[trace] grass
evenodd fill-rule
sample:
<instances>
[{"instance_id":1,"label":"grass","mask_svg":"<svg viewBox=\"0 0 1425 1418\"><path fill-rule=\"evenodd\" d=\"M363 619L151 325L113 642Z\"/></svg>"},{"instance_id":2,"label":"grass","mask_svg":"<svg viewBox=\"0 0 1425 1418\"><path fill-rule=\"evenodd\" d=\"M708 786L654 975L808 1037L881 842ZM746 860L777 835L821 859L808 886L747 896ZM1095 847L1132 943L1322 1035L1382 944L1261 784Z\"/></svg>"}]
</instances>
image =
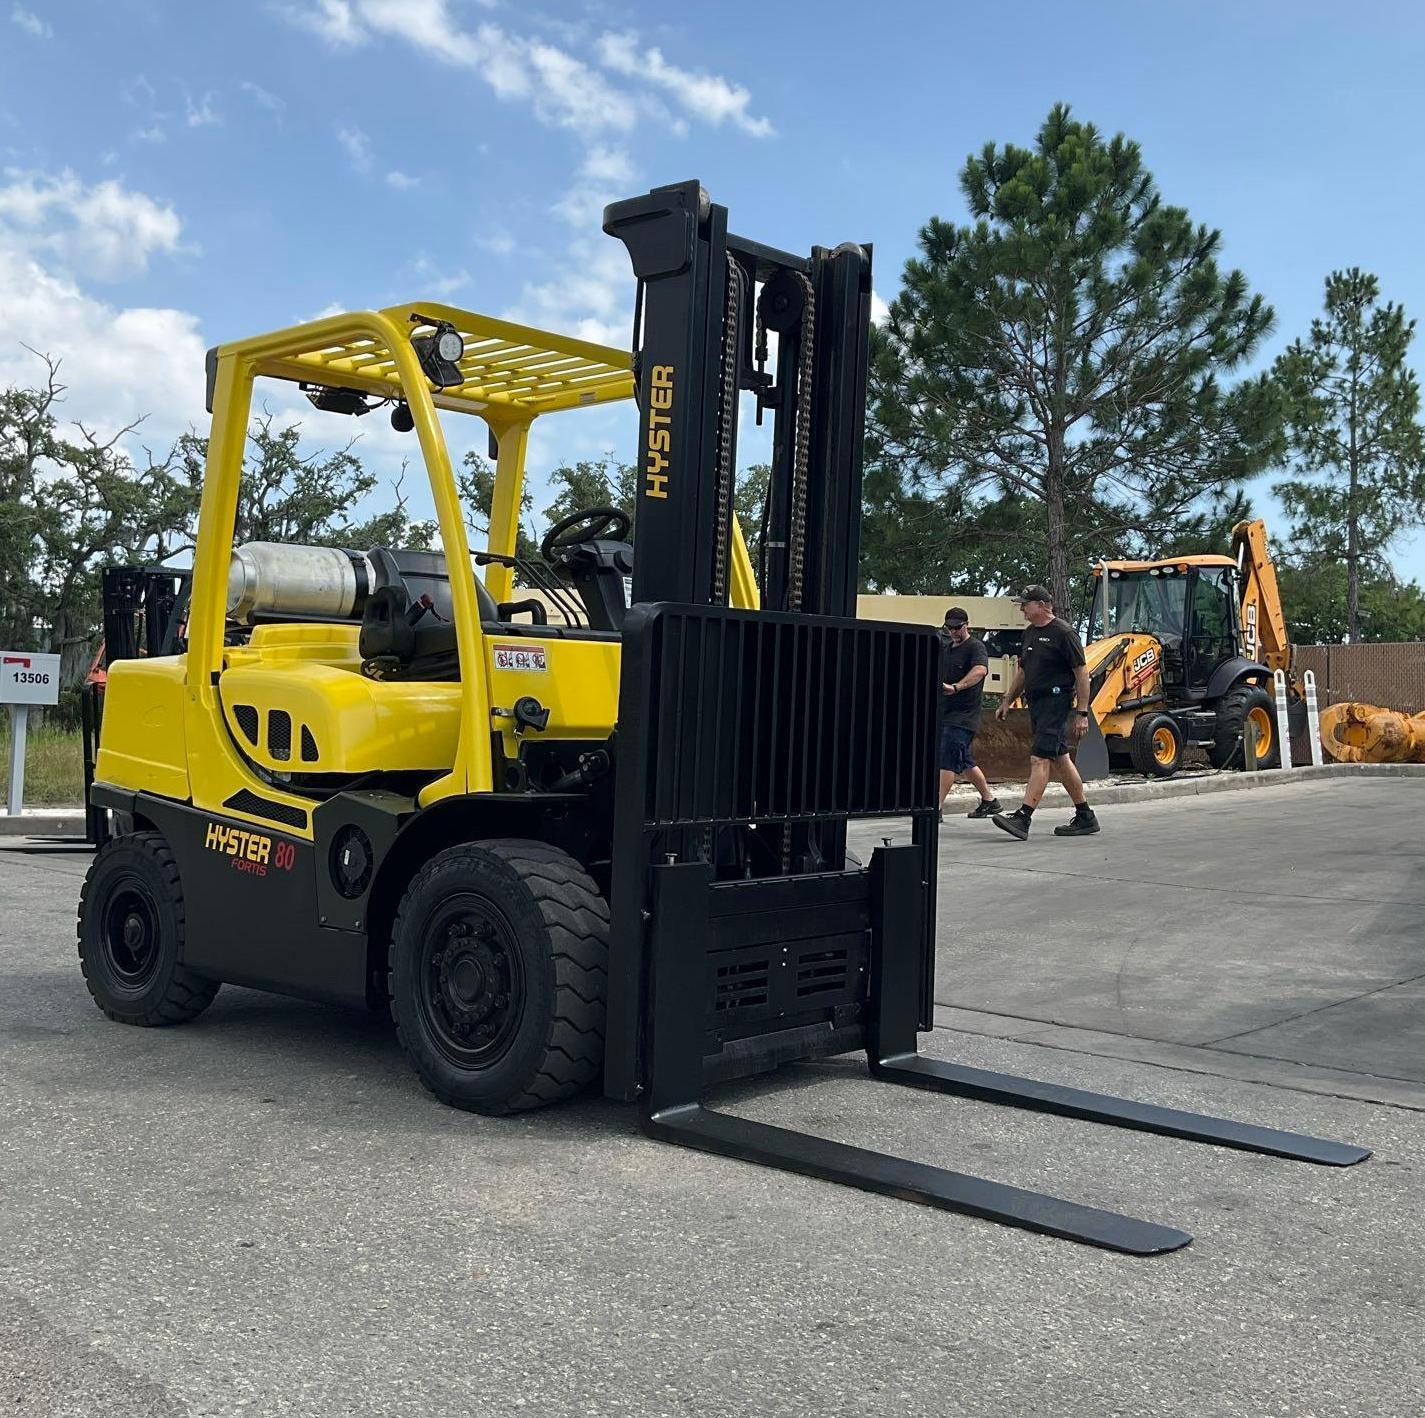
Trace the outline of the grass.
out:
<instances>
[{"instance_id":1,"label":"grass","mask_svg":"<svg viewBox=\"0 0 1425 1418\"><path fill-rule=\"evenodd\" d=\"M81 735L78 730L69 730L31 727L28 734L24 786L24 806L80 806L83 800L83 760ZM0 710L0 812L8 795L11 724L9 710Z\"/></svg>"}]
</instances>

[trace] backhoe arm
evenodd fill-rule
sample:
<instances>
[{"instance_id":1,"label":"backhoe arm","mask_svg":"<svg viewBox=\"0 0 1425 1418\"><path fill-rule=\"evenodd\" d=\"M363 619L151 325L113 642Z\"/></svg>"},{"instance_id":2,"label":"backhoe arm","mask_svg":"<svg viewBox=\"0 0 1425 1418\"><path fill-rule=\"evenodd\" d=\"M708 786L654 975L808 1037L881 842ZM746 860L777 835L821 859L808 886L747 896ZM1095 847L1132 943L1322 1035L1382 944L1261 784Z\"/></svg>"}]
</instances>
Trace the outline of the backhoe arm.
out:
<instances>
[{"instance_id":1,"label":"backhoe arm","mask_svg":"<svg viewBox=\"0 0 1425 1418\"><path fill-rule=\"evenodd\" d=\"M1248 659L1256 660L1273 670L1291 671L1292 647L1286 623L1274 565L1267 544L1265 523L1260 519L1238 523L1232 530L1232 555L1237 561L1240 573L1240 610L1245 639L1244 652Z\"/></svg>"}]
</instances>

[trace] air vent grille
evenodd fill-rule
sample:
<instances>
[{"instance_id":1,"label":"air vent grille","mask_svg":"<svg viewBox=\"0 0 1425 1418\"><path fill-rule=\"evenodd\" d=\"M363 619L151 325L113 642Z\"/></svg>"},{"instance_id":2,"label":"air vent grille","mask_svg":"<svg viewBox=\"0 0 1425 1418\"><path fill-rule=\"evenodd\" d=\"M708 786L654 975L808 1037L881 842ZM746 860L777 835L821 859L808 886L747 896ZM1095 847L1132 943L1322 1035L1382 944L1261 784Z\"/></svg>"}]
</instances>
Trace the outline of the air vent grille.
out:
<instances>
[{"instance_id":1,"label":"air vent grille","mask_svg":"<svg viewBox=\"0 0 1425 1418\"><path fill-rule=\"evenodd\" d=\"M841 993L847 986L848 954L846 949L835 948L808 952L801 956L798 963L796 990L797 996L805 998L826 994Z\"/></svg>"},{"instance_id":2,"label":"air vent grille","mask_svg":"<svg viewBox=\"0 0 1425 1418\"><path fill-rule=\"evenodd\" d=\"M714 1009L722 1013L767 1004L769 992L769 960L762 958L734 962L717 968L715 990Z\"/></svg>"},{"instance_id":3,"label":"air vent grille","mask_svg":"<svg viewBox=\"0 0 1425 1418\"><path fill-rule=\"evenodd\" d=\"M233 712L234 718L241 732L251 745L256 746L258 738L259 726L259 715L255 706L243 704L233 706Z\"/></svg>"},{"instance_id":4,"label":"air vent grille","mask_svg":"<svg viewBox=\"0 0 1425 1418\"><path fill-rule=\"evenodd\" d=\"M292 735L292 721L289 713L281 709L268 710L267 721L267 747L270 757L278 761L287 761L291 758Z\"/></svg>"},{"instance_id":5,"label":"air vent grille","mask_svg":"<svg viewBox=\"0 0 1425 1418\"><path fill-rule=\"evenodd\" d=\"M301 760L306 763L318 762L320 756L316 742L308 726L302 724L300 733L301 755Z\"/></svg>"},{"instance_id":6,"label":"air vent grille","mask_svg":"<svg viewBox=\"0 0 1425 1418\"><path fill-rule=\"evenodd\" d=\"M263 818L297 828L305 828L307 824L307 814L303 809L266 799L247 789L242 789L225 801L224 806L238 812Z\"/></svg>"}]
</instances>

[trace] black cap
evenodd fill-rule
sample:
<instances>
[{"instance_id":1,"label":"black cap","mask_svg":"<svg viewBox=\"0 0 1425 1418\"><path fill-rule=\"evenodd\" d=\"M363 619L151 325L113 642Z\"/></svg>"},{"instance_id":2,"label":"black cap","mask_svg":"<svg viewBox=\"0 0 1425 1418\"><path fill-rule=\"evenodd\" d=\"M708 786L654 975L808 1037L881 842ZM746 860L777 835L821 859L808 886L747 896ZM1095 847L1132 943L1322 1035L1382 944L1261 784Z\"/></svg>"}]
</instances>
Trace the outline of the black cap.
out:
<instances>
[{"instance_id":1,"label":"black cap","mask_svg":"<svg viewBox=\"0 0 1425 1418\"><path fill-rule=\"evenodd\" d=\"M969 616L967 611L957 606L952 606L945 611L944 622L947 626L961 626L969 623Z\"/></svg>"},{"instance_id":2,"label":"black cap","mask_svg":"<svg viewBox=\"0 0 1425 1418\"><path fill-rule=\"evenodd\" d=\"M1045 586L1041 584L1031 584L1023 589L1016 599L1022 603L1034 601L1042 602L1051 606L1054 602L1052 592Z\"/></svg>"}]
</instances>

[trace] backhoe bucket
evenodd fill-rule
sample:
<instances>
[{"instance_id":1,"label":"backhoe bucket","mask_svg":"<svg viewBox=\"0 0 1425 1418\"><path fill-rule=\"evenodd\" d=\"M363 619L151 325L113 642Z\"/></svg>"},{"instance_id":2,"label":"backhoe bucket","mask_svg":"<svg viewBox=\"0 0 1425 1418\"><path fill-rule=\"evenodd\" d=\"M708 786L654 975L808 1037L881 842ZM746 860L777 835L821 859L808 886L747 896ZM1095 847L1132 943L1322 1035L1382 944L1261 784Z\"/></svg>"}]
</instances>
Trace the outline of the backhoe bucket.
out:
<instances>
[{"instance_id":1,"label":"backhoe bucket","mask_svg":"<svg viewBox=\"0 0 1425 1418\"><path fill-rule=\"evenodd\" d=\"M1025 781L1028 775L1032 733L1028 709L1012 709L1002 721L986 713L974 742L973 750L976 762L992 783ZM1105 739L1096 721L1091 716L1087 733L1072 753L1082 779L1087 782L1107 777L1110 769Z\"/></svg>"}]
</instances>

